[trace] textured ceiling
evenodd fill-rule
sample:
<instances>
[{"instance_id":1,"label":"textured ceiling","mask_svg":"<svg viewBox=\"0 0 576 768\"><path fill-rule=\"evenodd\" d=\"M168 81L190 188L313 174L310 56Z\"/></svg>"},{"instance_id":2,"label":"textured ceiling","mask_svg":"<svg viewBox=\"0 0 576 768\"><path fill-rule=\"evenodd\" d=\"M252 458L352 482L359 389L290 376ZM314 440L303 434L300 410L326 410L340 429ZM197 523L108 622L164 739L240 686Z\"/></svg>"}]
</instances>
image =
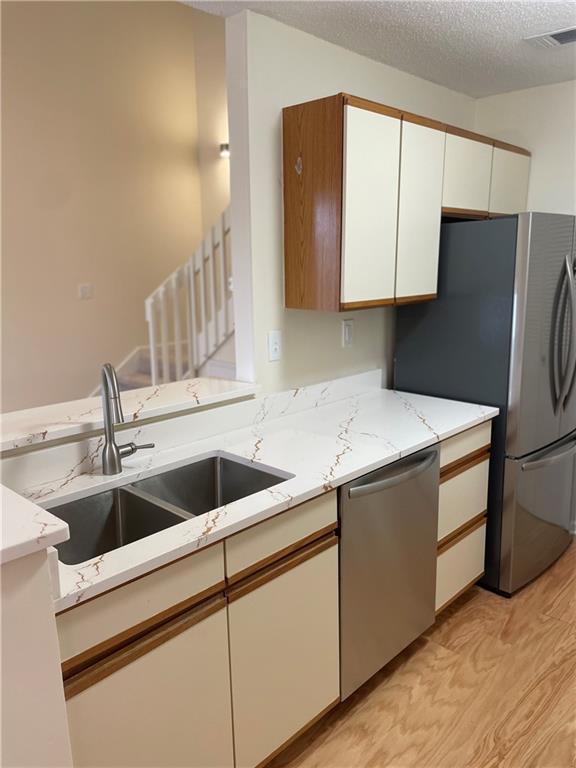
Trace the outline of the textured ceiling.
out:
<instances>
[{"instance_id":1,"label":"textured ceiling","mask_svg":"<svg viewBox=\"0 0 576 768\"><path fill-rule=\"evenodd\" d=\"M550 49L534 47L522 38L576 25L576 1L506 0L487 2L480 0L383 0L376 2L361 0L338 1L308 0L207 1L199 2L192 0L189 4L204 11L226 16L250 9L383 63L475 97L569 80L576 77L576 44Z\"/></svg>"}]
</instances>

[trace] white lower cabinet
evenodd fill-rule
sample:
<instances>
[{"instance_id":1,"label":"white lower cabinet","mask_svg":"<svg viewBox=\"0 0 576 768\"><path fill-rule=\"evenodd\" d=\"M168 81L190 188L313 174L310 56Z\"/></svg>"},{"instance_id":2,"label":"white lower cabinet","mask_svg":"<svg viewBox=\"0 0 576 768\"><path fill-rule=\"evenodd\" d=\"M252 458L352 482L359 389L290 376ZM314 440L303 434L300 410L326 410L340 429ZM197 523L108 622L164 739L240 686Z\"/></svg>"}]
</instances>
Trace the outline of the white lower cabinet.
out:
<instances>
[{"instance_id":1,"label":"white lower cabinet","mask_svg":"<svg viewBox=\"0 0 576 768\"><path fill-rule=\"evenodd\" d=\"M474 528L440 552L437 561L436 594L436 611L439 611L478 580L484 572L486 523L484 519Z\"/></svg>"},{"instance_id":2,"label":"white lower cabinet","mask_svg":"<svg viewBox=\"0 0 576 768\"><path fill-rule=\"evenodd\" d=\"M74 765L99 767L148 766L187 766L191 768L233 768L233 753L227 623L225 600L221 597L214 606L195 609L134 643L132 649L117 652L93 668L77 676L76 688L82 688L82 674L90 676L87 687L76 692L73 683L67 686L67 706Z\"/></svg>"},{"instance_id":3,"label":"white lower cabinet","mask_svg":"<svg viewBox=\"0 0 576 768\"><path fill-rule=\"evenodd\" d=\"M229 594L229 623L236 768L254 768L276 752L302 729L339 699L338 559L337 540L334 536L329 543L304 555L298 554L269 573L255 576L252 584L240 585Z\"/></svg>"}]
</instances>

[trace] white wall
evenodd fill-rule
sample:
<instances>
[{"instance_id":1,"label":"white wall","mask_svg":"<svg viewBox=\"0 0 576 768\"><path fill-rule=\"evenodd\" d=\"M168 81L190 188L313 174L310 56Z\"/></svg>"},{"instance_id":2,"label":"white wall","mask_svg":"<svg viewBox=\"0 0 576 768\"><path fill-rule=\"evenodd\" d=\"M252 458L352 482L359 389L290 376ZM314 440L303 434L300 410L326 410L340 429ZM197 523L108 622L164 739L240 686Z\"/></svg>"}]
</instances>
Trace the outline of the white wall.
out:
<instances>
[{"instance_id":1,"label":"white wall","mask_svg":"<svg viewBox=\"0 0 576 768\"><path fill-rule=\"evenodd\" d=\"M479 99L476 103L475 129L480 132L528 148L532 153L532 157L527 209L536 211L576 214L576 80L569 82L527 89Z\"/></svg>"},{"instance_id":2,"label":"white wall","mask_svg":"<svg viewBox=\"0 0 576 768\"><path fill-rule=\"evenodd\" d=\"M239 376L253 376L269 391L305 384L382 365L393 347L390 340L393 309L366 310L344 315L283 309L283 260L281 150L281 111L285 106L345 91L471 128L474 121L474 99L373 61L258 14L244 12L227 20L226 32L228 89L231 139L232 242L236 305L244 308L253 300L253 318L245 311L236 315ZM267 361L266 334L271 329L282 329L284 340L283 360L273 363ZM340 341L340 321L343 316L355 318L354 345L343 350ZM254 355L254 366L247 362L251 350Z\"/></svg>"}]
</instances>

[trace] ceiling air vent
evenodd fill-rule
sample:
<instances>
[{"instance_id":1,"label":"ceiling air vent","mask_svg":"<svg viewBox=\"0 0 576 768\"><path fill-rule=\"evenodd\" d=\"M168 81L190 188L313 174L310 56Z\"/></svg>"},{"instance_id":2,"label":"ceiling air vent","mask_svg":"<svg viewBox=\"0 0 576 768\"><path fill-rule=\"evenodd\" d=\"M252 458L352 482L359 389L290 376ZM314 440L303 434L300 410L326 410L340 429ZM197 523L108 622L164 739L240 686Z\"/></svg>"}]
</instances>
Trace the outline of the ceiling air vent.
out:
<instances>
[{"instance_id":1,"label":"ceiling air vent","mask_svg":"<svg viewBox=\"0 0 576 768\"><path fill-rule=\"evenodd\" d=\"M576 42L576 27L572 27L552 32L525 38L526 41L535 46L547 48L550 48Z\"/></svg>"}]
</instances>

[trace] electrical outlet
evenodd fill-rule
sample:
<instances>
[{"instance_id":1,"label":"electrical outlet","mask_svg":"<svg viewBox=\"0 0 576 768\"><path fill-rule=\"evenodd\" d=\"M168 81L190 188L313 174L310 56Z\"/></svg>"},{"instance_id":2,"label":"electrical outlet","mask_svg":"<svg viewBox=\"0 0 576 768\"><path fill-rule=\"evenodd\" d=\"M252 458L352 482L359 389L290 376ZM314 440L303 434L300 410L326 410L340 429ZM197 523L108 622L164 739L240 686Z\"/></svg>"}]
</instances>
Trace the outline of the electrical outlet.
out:
<instances>
[{"instance_id":1,"label":"electrical outlet","mask_svg":"<svg viewBox=\"0 0 576 768\"><path fill-rule=\"evenodd\" d=\"M268 360L271 362L280 360L282 355L282 334L280 330L268 331L267 341L268 339Z\"/></svg>"},{"instance_id":2,"label":"electrical outlet","mask_svg":"<svg viewBox=\"0 0 576 768\"><path fill-rule=\"evenodd\" d=\"M78 284L78 296L79 300L88 300L93 298L94 292L94 287L92 283Z\"/></svg>"},{"instance_id":3,"label":"electrical outlet","mask_svg":"<svg viewBox=\"0 0 576 768\"><path fill-rule=\"evenodd\" d=\"M352 346L353 342L353 319L348 319L346 320L342 320L341 326L342 332L342 347L347 347Z\"/></svg>"}]
</instances>

